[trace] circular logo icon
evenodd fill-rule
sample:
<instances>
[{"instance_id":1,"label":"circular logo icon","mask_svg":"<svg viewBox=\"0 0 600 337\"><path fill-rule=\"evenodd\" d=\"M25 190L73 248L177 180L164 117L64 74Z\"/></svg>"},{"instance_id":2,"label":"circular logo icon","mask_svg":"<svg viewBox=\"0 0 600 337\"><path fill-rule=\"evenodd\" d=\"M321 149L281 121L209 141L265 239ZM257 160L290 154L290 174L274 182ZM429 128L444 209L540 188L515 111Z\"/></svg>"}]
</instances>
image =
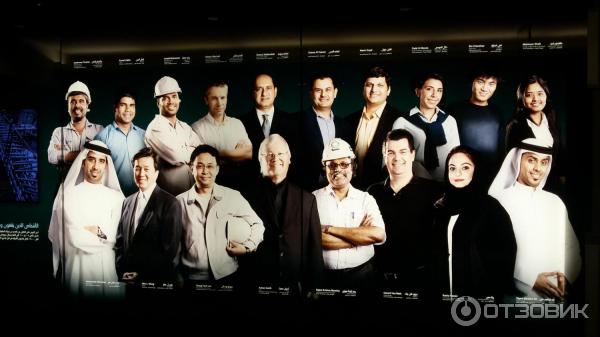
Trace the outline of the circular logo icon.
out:
<instances>
[{"instance_id":1,"label":"circular logo icon","mask_svg":"<svg viewBox=\"0 0 600 337\"><path fill-rule=\"evenodd\" d=\"M470 326L476 323L480 319L481 315L481 307L478 301L471 297L467 296L463 296L455 299L451 307L451 314L454 321L458 324L462 326Z\"/></svg>"}]
</instances>

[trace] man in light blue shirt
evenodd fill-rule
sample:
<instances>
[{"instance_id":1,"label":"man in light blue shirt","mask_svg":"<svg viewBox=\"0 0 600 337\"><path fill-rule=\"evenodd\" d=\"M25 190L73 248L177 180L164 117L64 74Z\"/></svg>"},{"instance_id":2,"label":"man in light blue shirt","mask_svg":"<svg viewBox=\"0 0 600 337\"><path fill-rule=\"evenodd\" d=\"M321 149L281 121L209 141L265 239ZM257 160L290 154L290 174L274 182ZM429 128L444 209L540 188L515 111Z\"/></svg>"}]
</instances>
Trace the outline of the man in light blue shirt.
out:
<instances>
[{"instance_id":1,"label":"man in light blue shirt","mask_svg":"<svg viewBox=\"0 0 600 337\"><path fill-rule=\"evenodd\" d=\"M133 94L126 92L122 92L116 96L114 103L115 119L113 123L109 125L96 135L95 139L100 140L106 144L110 150L121 188L125 195L131 194L137 190L133 175L132 158L139 150L145 147L144 139L145 131L132 123L136 112L136 101Z\"/></svg>"}]
</instances>

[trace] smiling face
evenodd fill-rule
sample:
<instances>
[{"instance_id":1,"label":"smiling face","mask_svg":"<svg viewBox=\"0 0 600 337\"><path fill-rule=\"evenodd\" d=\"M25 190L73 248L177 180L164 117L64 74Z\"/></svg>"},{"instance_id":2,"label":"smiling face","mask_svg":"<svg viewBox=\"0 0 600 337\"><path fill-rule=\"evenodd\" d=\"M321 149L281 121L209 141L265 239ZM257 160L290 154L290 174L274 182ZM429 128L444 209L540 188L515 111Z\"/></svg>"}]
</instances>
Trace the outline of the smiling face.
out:
<instances>
[{"instance_id":1,"label":"smiling face","mask_svg":"<svg viewBox=\"0 0 600 337\"><path fill-rule=\"evenodd\" d=\"M157 179L159 172L155 167L154 159L149 156L147 157L142 157L135 160L134 165L134 172L135 182L138 187L141 191L144 191L155 183Z\"/></svg>"},{"instance_id":2,"label":"smiling face","mask_svg":"<svg viewBox=\"0 0 600 337\"><path fill-rule=\"evenodd\" d=\"M349 157L326 161L325 163L326 171L326 175L329 183L335 191L337 189L342 189L348 187L352 178L353 172L352 161Z\"/></svg>"},{"instance_id":3,"label":"smiling face","mask_svg":"<svg viewBox=\"0 0 600 337\"><path fill-rule=\"evenodd\" d=\"M538 187L543 180L550 165L551 160L551 156L530 152L524 152L521 158L519 174L517 180L520 183L534 188Z\"/></svg>"},{"instance_id":4,"label":"smiling face","mask_svg":"<svg viewBox=\"0 0 600 337\"><path fill-rule=\"evenodd\" d=\"M488 105L488 101L493 95L496 89L497 85L497 79L494 77L490 77L486 78L482 77L477 77L479 78L474 79L472 85L472 91L471 102L475 104L480 106L484 106Z\"/></svg>"},{"instance_id":5,"label":"smiling face","mask_svg":"<svg viewBox=\"0 0 600 337\"><path fill-rule=\"evenodd\" d=\"M76 94L68 97L68 110L70 115L73 122L78 122L84 119L89 109L89 106L87 96L83 94Z\"/></svg>"},{"instance_id":6,"label":"smiling face","mask_svg":"<svg viewBox=\"0 0 600 337\"><path fill-rule=\"evenodd\" d=\"M206 92L205 97L205 102L208 108L208 111L213 118L218 119L222 118L224 115L226 110L227 104L228 87L225 85L223 86L213 86L209 88Z\"/></svg>"},{"instance_id":7,"label":"smiling face","mask_svg":"<svg viewBox=\"0 0 600 337\"><path fill-rule=\"evenodd\" d=\"M275 99L277 95L277 89L274 85L272 78L268 75L263 74L258 76L255 80L254 91L254 97L255 103L257 108L264 111L270 109L274 104Z\"/></svg>"},{"instance_id":8,"label":"smiling face","mask_svg":"<svg viewBox=\"0 0 600 337\"><path fill-rule=\"evenodd\" d=\"M386 102L387 98L390 94L391 88L387 85L385 77L370 77L365 80L363 90L363 96L367 102L367 104L376 105L380 105Z\"/></svg>"},{"instance_id":9,"label":"smiling face","mask_svg":"<svg viewBox=\"0 0 600 337\"><path fill-rule=\"evenodd\" d=\"M473 161L464 153L459 152L452 155L448 162L448 178L451 184L452 185L457 188L462 188L470 184L473 178L475 167Z\"/></svg>"},{"instance_id":10,"label":"smiling face","mask_svg":"<svg viewBox=\"0 0 600 337\"><path fill-rule=\"evenodd\" d=\"M175 92L173 93L166 94L158 98L158 105L160 114L167 118L171 117L175 117L178 111L181 100L178 93Z\"/></svg>"},{"instance_id":11,"label":"smiling face","mask_svg":"<svg viewBox=\"0 0 600 337\"><path fill-rule=\"evenodd\" d=\"M410 151L409 143L406 137L398 140L390 140L386 142L385 147L384 156L387 169L390 176L400 176L412 173L412 165L415 158L415 151Z\"/></svg>"},{"instance_id":12,"label":"smiling face","mask_svg":"<svg viewBox=\"0 0 600 337\"><path fill-rule=\"evenodd\" d=\"M123 124L127 125L131 124L135 116L136 112L136 106L134 98L123 96L119 101L119 102L115 108L115 121L119 124Z\"/></svg>"},{"instance_id":13,"label":"smiling face","mask_svg":"<svg viewBox=\"0 0 600 337\"><path fill-rule=\"evenodd\" d=\"M524 93L523 102L524 106L528 109L533 113L537 113L543 111L546 105L547 95L543 88L540 84L536 82L528 85Z\"/></svg>"},{"instance_id":14,"label":"smiling face","mask_svg":"<svg viewBox=\"0 0 600 337\"><path fill-rule=\"evenodd\" d=\"M274 139L265 145L264 152L260 154L262 163L261 166L264 167L262 170L264 176L268 177L275 181L282 181L287 175L291 161L291 156L287 147L280 139Z\"/></svg>"},{"instance_id":15,"label":"smiling face","mask_svg":"<svg viewBox=\"0 0 600 337\"><path fill-rule=\"evenodd\" d=\"M102 178L106 167L107 161L107 156L102 153L98 153L94 151L90 150L85 158L82 163L84 174L85 180L90 183L97 184L101 183Z\"/></svg>"},{"instance_id":16,"label":"smiling face","mask_svg":"<svg viewBox=\"0 0 600 337\"><path fill-rule=\"evenodd\" d=\"M211 189L214 185L217 176L219 171L219 167L215 157L208 152L204 152L197 155L192 164L192 172L194 176L196 181L196 185L201 189Z\"/></svg>"},{"instance_id":17,"label":"smiling face","mask_svg":"<svg viewBox=\"0 0 600 337\"><path fill-rule=\"evenodd\" d=\"M443 83L439 80L432 78L428 78L424 83L422 87L415 90L420 102L420 109L422 112L435 109L441 100L443 95Z\"/></svg>"},{"instance_id":18,"label":"smiling face","mask_svg":"<svg viewBox=\"0 0 600 337\"><path fill-rule=\"evenodd\" d=\"M310 92L310 97L312 101L313 106L316 111L330 111L333 103L337 95L338 89L334 87L334 85L331 78L327 78L317 79L314 81L312 89Z\"/></svg>"}]
</instances>

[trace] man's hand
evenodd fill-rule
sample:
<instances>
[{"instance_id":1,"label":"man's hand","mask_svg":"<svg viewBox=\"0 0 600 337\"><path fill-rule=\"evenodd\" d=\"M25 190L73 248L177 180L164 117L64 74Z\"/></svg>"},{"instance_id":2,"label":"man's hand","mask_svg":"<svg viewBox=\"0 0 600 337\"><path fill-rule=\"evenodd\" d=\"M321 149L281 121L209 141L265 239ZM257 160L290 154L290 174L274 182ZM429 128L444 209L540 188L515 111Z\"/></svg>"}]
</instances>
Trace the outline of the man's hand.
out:
<instances>
[{"instance_id":1,"label":"man's hand","mask_svg":"<svg viewBox=\"0 0 600 337\"><path fill-rule=\"evenodd\" d=\"M122 280L125 282L133 282L137 279L138 275L138 273L136 272L124 272L123 275Z\"/></svg>"},{"instance_id":2,"label":"man's hand","mask_svg":"<svg viewBox=\"0 0 600 337\"><path fill-rule=\"evenodd\" d=\"M538 274L533 289L542 293L550 297L557 298L563 300L565 295L565 287L566 279L565 275L561 273L556 271L557 272L545 272Z\"/></svg>"},{"instance_id":3,"label":"man's hand","mask_svg":"<svg viewBox=\"0 0 600 337\"><path fill-rule=\"evenodd\" d=\"M359 226L360 227L370 227L375 226L375 224L373 220L373 217L369 214L365 214L365 215Z\"/></svg>"},{"instance_id":4,"label":"man's hand","mask_svg":"<svg viewBox=\"0 0 600 337\"><path fill-rule=\"evenodd\" d=\"M232 257L245 255L248 251L246 247L240 243L233 241L228 241L226 248L228 255L232 256Z\"/></svg>"},{"instance_id":5,"label":"man's hand","mask_svg":"<svg viewBox=\"0 0 600 337\"><path fill-rule=\"evenodd\" d=\"M251 148L251 144L247 143L244 139L236 144L235 149L250 148Z\"/></svg>"}]
</instances>

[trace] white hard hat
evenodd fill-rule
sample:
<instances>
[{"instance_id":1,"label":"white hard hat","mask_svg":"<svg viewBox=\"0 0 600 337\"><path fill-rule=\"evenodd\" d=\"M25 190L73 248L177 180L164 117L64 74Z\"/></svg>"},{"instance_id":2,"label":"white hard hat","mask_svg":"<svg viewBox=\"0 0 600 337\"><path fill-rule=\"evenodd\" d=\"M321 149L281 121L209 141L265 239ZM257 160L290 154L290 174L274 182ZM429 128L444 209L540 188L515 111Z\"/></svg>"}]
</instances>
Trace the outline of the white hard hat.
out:
<instances>
[{"instance_id":1,"label":"white hard hat","mask_svg":"<svg viewBox=\"0 0 600 337\"><path fill-rule=\"evenodd\" d=\"M154 91L154 98L162 96L166 94L175 93L173 92L181 93L182 91L177 82L174 78L168 76L164 76L156 83Z\"/></svg>"},{"instance_id":2,"label":"white hard hat","mask_svg":"<svg viewBox=\"0 0 600 337\"><path fill-rule=\"evenodd\" d=\"M322 162L343 158L350 157L348 158L355 159L355 155L351 147L347 142L342 139L338 138L334 138L325 146L322 157Z\"/></svg>"},{"instance_id":3,"label":"white hard hat","mask_svg":"<svg viewBox=\"0 0 600 337\"><path fill-rule=\"evenodd\" d=\"M76 81L70 85L67 91L65 98L65 100L68 100L68 96L72 96L72 93L80 92L86 95L88 99L88 103L91 103L91 95L87 85L80 81Z\"/></svg>"},{"instance_id":4,"label":"white hard hat","mask_svg":"<svg viewBox=\"0 0 600 337\"><path fill-rule=\"evenodd\" d=\"M227 222L226 228L227 232L227 236L228 240L235 241L239 243L242 243L246 241L250 238L252 231L250 224L249 225L247 221L240 217L231 217Z\"/></svg>"}]
</instances>

